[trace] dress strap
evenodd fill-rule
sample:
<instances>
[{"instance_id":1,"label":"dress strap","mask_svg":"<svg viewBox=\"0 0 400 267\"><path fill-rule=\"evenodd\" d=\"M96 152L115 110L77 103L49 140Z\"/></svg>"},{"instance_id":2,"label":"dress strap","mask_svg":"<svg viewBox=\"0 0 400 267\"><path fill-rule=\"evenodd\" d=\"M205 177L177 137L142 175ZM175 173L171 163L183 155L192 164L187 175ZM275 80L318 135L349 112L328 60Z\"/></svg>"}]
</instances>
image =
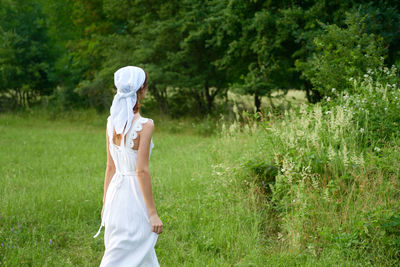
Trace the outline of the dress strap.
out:
<instances>
[{"instance_id":1,"label":"dress strap","mask_svg":"<svg viewBox=\"0 0 400 267\"><path fill-rule=\"evenodd\" d=\"M138 117L131 123L130 128L127 132L127 133L122 136L122 139L119 146L115 144L115 145L124 150L126 149L128 145L131 145L128 141L130 142L132 138L132 131L134 136L133 139L135 139L137 135L136 131L137 131L138 124L140 128L141 131L141 123L137 124L145 118L142 118L138 113ZM114 144L113 141L113 131L114 129L111 116L109 116L107 120L107 129L109 137L109 143L110 143Z\"/></svg>"},{"instance_id":2,"label":"dress strap","mask_svg":"<svg viewBox=\"0 0 400 267\"><path fill-rule=\"evenodd\" d=\"M109 143L112 143L113 132L112 127L113 127L112 124L112 119L110 115L107 120L107 130L109 139Z\"/></svg>"}]
</instances>

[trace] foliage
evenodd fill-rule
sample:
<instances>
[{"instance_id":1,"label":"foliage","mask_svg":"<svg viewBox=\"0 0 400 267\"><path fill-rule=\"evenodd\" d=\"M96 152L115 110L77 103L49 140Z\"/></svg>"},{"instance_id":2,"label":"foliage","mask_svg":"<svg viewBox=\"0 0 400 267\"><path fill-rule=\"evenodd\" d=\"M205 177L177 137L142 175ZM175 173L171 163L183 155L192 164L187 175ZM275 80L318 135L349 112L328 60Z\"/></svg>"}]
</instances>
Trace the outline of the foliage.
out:
<instances>
[{"instance_id":1,"label":"foliage","mask_svg":"<svg viewBox=\"0 0 400 267\"><path fill-rule=\"evenodd\" d=\"M352 85L352 89L342 93L332 92L338 95L337 99L330 104L343 106L347 110L352 110L353 114L353 121L358 127L362 136L362 142L366 143L370 146L380 146L398 135L400 120L400 115L399 111L400 107L400 79L398 69L393 65L390 69L386 67L375 69L370 69L360 78L348 78Z\"/></svg>"},{"instance_id":2,"label":"foliage","mask_svg":"<svg viewBox=\"0 0 400 267\"><path fill-rule=\"evenodd\" d=\"M366 103L380 98L382 102L376 110L375 126L390 124L397 120L397 115L385 115L385 106L397 111L397 69L370 70L365 80L354 82L354 91L361 94L349 95L342 101L339 95L336 102L326 98L326 102L313 105L302 105L298 110L294 109L288 111L282 116L269 115L263 118L258 127L250 131L248 127L237 126L238 122L226 127L224 138L230 139L236 144L248 137L258 144L236 171L236 179L242 179L243 185L256 184L261 198L259 212L267 211L264 230L268 241L282 251L295 254L300 253L320 258L327 254L336 255L340 263L355 261L362 265L373 264L388 266L396 265L399 260L398 212L400 208L397 199L400 186L398 152L399 137L394 131L394 127L385 131L393 130L390 138L381 139L378 147L375 130L364 128L361 119L365 114L360 111L362 107L367 108L371 105ZM347 99L361 100L362 106L354 104ZM233 175L228 170L224 175L228 178ZM370 99L366 98L368 94L372 94ZM374 80L367 79L372 76ZM371 133L370 139L366 138Z\"/></svg>"},{"instance_id":3,"label":"foliage","mask_svg":"<svg viewBox=\"0 0 400 267\"><path fill-rule=\"evenodd\" d=\"M48 26L40 5L27 1L18 1L18 3L4 0L0 2L0 89L1 93L7 93L13 95L11 99L7 99L6 102L12 101L21 106L30 106L38 95L50 95L55 84L54 67L55 54L52 53L52 43L48 33Z\"/></svg>"},{"instance_id":4,"label":"foliage","mask_svg":"<svg viewBox=\"0 0 400 267\"><path fill-rule=\"evenodd\" d=\"M334 24L331 25L321 24L325 32L314 39L315 48L315 52L311 58L305 63L297 62L297 67L302 69L304 77L308 79L316 90L317 90L324 96L332 96L332 87L341 92L352 87L349 78L354 77L359 77L365 73L369 69L375 69L383 66L383 57L386 51L383 46L383 38L366 32L366 27L365 22L366 16L362 17L357 11L356 13L348 13L345 22L347 27L341 28Z\"/></svg>"},{"instance_id":5,"label":"foliage","mask_svg":"<svg viewBox=\"0 0 400 267\"><path fill-rule=\"evenodd\" d=\"M71 0L53 2L38 0L31 3L40 13L40 20L31 19L35 16L28 8L6 13L6 7L26 5L13 0L4 0L3 13L13 14L19 19L1 20L0 27L7 32L14 24L22 39L31 40L30 36L41 36L38 41L41 45L27 43L22 45L35 50L41 62L31 68L43 69L40 79L31 79L23 85L20 77L12 78L13 66L19 65L13 59L17 50L10 49L13 38L10 32L3 35L4 73L2 83L4 88L33 92L38 86L47 95L53 93L51 97L43 99L43 104L58 106L60 110L82 107L93 107L100 111L107 110L114 90L112 75L115 70L124 65L139 65L149 73L149 90L158 104L160 112L180 116L191 110L191 114L214 114L220 110L216 103L228 105L226 96L228 90L253 96L256 109L261 112L262 96L267 96L272 104L276 91L286 91L294 88L306 91L309 102L316 102L333 87L338 90L349 85L340 75L354 75L381 63L381 54L390 65L399 60L397 48L400 41L396 26L400 21L400 13L397 8L399 1L371 1L367 3L356 1L293 1L277 1L211 0L159 1ZM371 53L371 59L367 64L361 56L366 51ZM352 47L351 42L362 40L361 47ZM345 11L350 11L352 17L346 19ZM28 21L23 25L18 25L20 21ZM363 33L357 38L353 33ZM363 25L363 29L357 29L357 25ZM379 52L383 46L387 50Z\"/></svg>"},{"instance_id":6,"label":"foliage","mask_svg":"<svg viewBox=\"0 0 400 267\"><path fill-rule=\"evenodd\" d=\"M261 1L230 1L216 17L215 20L219 20L216 36L209 40L210 43L222 48L226 47L223 56L215 61L216 66L230 73L231 89L241 93L254 95L256 108L259 112L261 103L259 99L262 95L271 97L273 90L280 89L287 89L291 86L295 86L297 80L293 74L291 52L292 54L294 49L298 48L293 41L291 34L287 28L288 24L282 23L288 19L286 17L281 19L285 12L277 8L277 3L273 2L265 3Z\"/></svg>"}]
</instances>

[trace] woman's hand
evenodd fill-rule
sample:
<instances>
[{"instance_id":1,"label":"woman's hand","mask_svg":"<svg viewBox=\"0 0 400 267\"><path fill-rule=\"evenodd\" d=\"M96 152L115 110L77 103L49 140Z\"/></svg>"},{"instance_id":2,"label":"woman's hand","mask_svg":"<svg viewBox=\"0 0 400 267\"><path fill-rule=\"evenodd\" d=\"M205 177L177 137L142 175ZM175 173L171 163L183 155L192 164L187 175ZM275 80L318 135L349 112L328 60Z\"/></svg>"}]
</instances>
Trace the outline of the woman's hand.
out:
<instances>
[{"instance_id":1,"label":"woman's hand","mask_svg":"<svg viewBox=\"0 0 400 267\"><path fill-rule=\"evenodd\" d=\"M162 233L163 229L163 225L157 213L154 214L149 216L150 223L152 228L152 232L154 232L158 234Z\"/></svg>"}]
</instances>

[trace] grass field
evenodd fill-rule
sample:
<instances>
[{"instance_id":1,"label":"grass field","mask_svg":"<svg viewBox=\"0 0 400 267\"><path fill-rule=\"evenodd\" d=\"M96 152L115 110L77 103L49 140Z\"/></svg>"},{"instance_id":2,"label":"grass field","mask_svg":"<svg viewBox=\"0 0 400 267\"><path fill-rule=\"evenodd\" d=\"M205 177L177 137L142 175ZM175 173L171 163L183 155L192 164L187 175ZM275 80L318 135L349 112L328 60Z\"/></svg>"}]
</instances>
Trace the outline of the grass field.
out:
<instances>
[{"instance_id":1,"label":"grass field","mask_svg":"<svg viewBox=\"0 0 400 267\"><path fill-rule=\"evenodd\" d=\"M251 123L245 126L235 123L222 127L212 135L208 135L213 124L206 121L196 123L188 119L173 120L162 117L153 117L156 128L153 139L155 144L150 161L150 169L156 206L165 228L156 245L156 251L161 266L393 266L397 261L399 243L395 225L383 230L380 222L394 224L398 215L399 184L398 180L399 158L398 141L389 144L382 155L375 155L374 151L366 151L364 170L348 169L356 179L354 183L339 182L331 188L332 196L325 198L326 185L300 187L295 184L287 186L287 177L307 175L294 168L290 174L279 174L279 183L293 195L273 202L281 208L280 213L267 202L260 181L264 178L250 171L246 162L252 161L251 169L264 168L276 151L285 155L285 151L295 144L299 151L314 153L323 142L317 142L315 147L301 136L328 135L323 128L309 128L305 134L302 124L306 121L321 121L312 114L292 120L268 122L268 132L262 127L253 128ZM83 113L76 111L62 116L45 113L0 114L0 184L0 266L98 266L104 252L103 233L96 239L92 238L99 228L106 160L105 124L107 115L99 115L89 109ZM332 170L343 170L341 157L335 164L329 165ZM346 142L355 149L353 135L349 134ZM327 125L342 125L326 119ZM299 198L304 205L297 205L295 200ZM342 177L330 174L334 180ZM332 141L333 137L328 136L324 140Z\"/></svg>"},{"instance_id":2,"label":"grass field","mask_svg":"<svg viewBox=\"0 0 400 267\"><path fill-rule=\"evenodd\" d=\"M102 117L83 118L85 123L60 119L52 121L30 116L24 117L2 114L0 118L0 163L2 167L0 173L0 265L7 266L95 266L99 264L104 251L103 237L104 229L98 239L92 239L99 226L106 158L105 141L105 126ZM160 122L164 127L156 128L154 139L155 146L150 163L156 205L164 226L164 232L159 236L156 250L161 266L230 266L239 264L245 266L262 266L264 261L262 240L258 230L261 215L257 213L252 199L247 197L247 191L231 187L213 175L213 169L225 155L219 148L220 143L218 137L204 137L188 132L180 133ZM232 153L232 159L238 156Z\"/></svg>"}]
</instances>

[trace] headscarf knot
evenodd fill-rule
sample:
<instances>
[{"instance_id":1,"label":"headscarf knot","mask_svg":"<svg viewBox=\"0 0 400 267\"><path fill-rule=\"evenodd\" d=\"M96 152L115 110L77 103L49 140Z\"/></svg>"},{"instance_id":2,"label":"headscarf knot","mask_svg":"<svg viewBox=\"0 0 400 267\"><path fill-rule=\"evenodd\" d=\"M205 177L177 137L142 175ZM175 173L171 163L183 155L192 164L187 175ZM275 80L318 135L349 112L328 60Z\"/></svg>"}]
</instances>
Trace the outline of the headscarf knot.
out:
<instances>
[{"instance_id":1,"label":"headscarf knot","mask_svg":"<svg viewBox=\"0 0 400 267\"><path fill-rule=\"evenodd\" d=\"M114 74L114 83L117 88L117 92L114 97L110 110L111 120L117 134L123 133L124 134L128 131L131 125L134 116L133 112L133 108L136 104L137 98L136 92L141 88L145 81L146 75L143 69L133 66L127 66L117 70ZM125 124L126 126L124 130Z\"/></svg>"}]
</instances>

